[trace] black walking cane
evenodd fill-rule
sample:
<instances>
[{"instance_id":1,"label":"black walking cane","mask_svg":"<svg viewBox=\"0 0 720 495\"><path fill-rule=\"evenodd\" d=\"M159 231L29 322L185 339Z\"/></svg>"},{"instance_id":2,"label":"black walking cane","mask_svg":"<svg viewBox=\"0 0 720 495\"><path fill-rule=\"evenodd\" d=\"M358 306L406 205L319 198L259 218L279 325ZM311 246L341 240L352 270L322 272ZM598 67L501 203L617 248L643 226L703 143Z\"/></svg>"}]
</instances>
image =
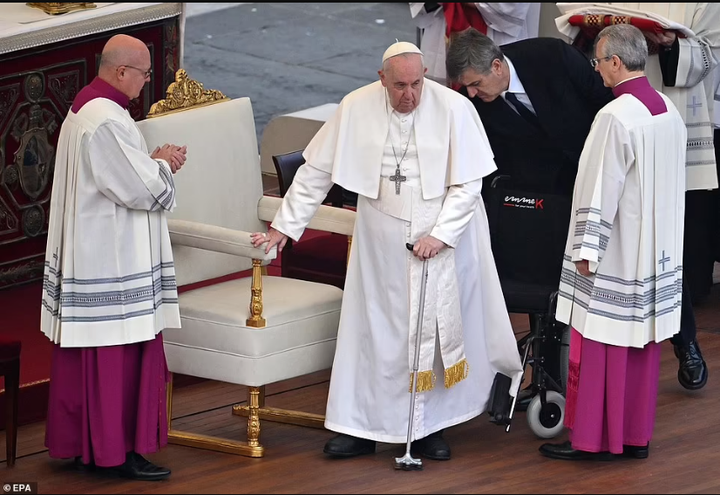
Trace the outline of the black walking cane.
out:
<instances>
[{"instance_id":1,"label":"black walking cane","mask_svg":"<svg viewBox=\"0 0 720 495\"><path fill-rule=\"evenodd\" d=\"M414 361L412 370L411 393L406 450L405 456L399 458L395 458L394 468L400 470L411 471L423 469L422 459L416 459L411 456L411 438L414 420L414 408L417 390L417 384L419 364L421 336L427 279L428 265L427 258L423 263L421 281L420 296L416 336ZM411 244L406 244L407 249L412 251L414 246Z\"/></svg>"}]
</instances>

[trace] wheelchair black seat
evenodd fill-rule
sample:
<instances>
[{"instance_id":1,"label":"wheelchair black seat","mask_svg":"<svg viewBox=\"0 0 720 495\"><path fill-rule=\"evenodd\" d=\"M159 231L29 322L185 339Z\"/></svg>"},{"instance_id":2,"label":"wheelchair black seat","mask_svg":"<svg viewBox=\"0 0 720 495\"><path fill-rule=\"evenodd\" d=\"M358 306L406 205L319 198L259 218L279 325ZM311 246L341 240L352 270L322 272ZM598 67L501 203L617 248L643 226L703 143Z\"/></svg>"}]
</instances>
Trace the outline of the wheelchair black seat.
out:
<instances>
[{"instance_id":1,"label":"wheelchair black seat","mask_svg":"<svg viewBox=\"0 0 720 495\"><path fill-rule=\"evenodd\" d=\"M572 198L567 196L540 193L513 188L511 179L505 176L495 178L485 197L487 207L493 253L501 281L513 282L513 289L525 288L520 292L532 291L539 299L542 294L547 302L547 289L557 290L561 271L564 249L567 236Z\"/></svg>"}]
</instances>

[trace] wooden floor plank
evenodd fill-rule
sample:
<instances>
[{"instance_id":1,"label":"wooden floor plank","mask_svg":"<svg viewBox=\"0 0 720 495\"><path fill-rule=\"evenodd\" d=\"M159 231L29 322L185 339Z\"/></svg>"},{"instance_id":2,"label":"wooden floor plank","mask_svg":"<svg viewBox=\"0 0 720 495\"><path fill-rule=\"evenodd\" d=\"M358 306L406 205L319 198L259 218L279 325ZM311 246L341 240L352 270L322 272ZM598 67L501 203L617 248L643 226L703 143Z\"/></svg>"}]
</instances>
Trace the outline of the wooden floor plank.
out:
<instances>
[{"instance_id":1,"label":"wooden floor plank","mask_svg":"<svg viewBox=\"0 0 720 495\"><path fill-rule=\"evenodd\" d=\"M321 453L324 443L335 434L329 431L263 422L260 440L267 450L264 459L254 459L172 445L148 458L174 470L170 481L144 483L76 472L68 468L69 462L50 459L44 446L44 422L21 427L18 439L18 460L15 468L1 468L4 481L38 481L40 493L407 493L720 493L720 477L717 468L720 463L720 375L720 287L715 287L711 299L697 310L699 339L711 376L707 386L698 392L685 391L677 382L677 361L668 342L663 343L656 426L648 460L623 459L611 462L567 462L545 459L536 450L545 441L537 438L528 428L524 413L518 413L510 433L488 422L487 414L445 431L454 456L450 462L426 461L423 472L401 472L393 470L393 458L404 453L403 445L379 444L376 454L343 460L329 459ZM231 405L245 401L246 387L206 381L176 388L173 408L174 428L244 440L246 435L246 419L231 414ZM327 398L329 371L268 386L267 405L323 413ZM527 317L513 314L512 321L518 336L527 330ZM0 443L0 453L4 453L4 437Z\"/></svg>"}]
</instances>

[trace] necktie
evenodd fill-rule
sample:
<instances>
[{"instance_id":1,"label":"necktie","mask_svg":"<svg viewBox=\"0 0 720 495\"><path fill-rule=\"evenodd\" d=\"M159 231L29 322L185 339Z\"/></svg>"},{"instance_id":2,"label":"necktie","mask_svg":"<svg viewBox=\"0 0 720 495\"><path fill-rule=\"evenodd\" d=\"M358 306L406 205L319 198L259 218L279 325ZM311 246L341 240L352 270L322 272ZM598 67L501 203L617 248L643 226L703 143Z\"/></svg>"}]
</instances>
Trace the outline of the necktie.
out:
<instances>
[{"instance_id":1,"label":"necktie","mask_svg":"<svg viewBox=\"0 0 720 495\"><path fill-rule=\"evenodd\" d=\"M512 105L525 120L539 128L540 128L540 124L539 120L536 115L531 112L523 103L519 101L514 93L508 92L505 95L506 101Z\"/></svg>"}]
</instances>

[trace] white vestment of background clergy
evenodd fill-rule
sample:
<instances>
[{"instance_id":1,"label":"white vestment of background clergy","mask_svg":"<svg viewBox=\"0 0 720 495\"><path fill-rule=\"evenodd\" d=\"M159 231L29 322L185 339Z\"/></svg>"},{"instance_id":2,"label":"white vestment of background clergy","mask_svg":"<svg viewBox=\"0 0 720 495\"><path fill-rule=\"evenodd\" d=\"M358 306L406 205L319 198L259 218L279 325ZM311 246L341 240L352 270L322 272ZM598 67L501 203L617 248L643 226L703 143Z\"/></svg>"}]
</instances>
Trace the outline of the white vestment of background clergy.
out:
<instances>
[{"instance_id":1,"label":"white vestment of background clergy","mask_svg":"<svg viewBox=\"0 0 720 495\"><path fill-rule=\"evenodd\" d=\"M528 38L534 38L538 36L541 3L474 3L488 27L487 36L495 42L498 46ZM425 64L428 69L426 76L442 84L446 84L446 70L445 66L447 45L446 32L446 21L441 7L432 12L427 13L424 8L425 3L409 3L411 14L415 21L418 28L424 29L420 47L423 51Z\"/></svg>"},{"instance_id":2,"label":"white vestment of background clergy","mask_svg":"<svg viewBox=\"0 0 720 495\"><path fill-rule=\"evenodd\" d=\"M41 328L48 338L64 347L89 347L127 344L150 340L165 328L181 328L174 265L165 212L176 206L172 173L166 161L150 159L144 138L127 111L107 98L97 98L87 103L75 115L71 110L62 126L57 149L51 204L44 277Z\"/></svg>"},{"instance_id":3,"label":"white vestment of background clergy","mask_svg":"<svg viewBox=\"0 0 720 495\"><path fill-rule=\"evenodd\" d=\"M651 55L646 63L645 73L653 88L669 97L683 118L687 128L686 183L687 190L704 190L718 188L718 181L713 139L713 116L714 112L713 89L713 72L720 62L720 4L701 3L557 3L563 15L555 20L559 31L573 39L579 31L578 27L569 25L567 21L572 13L606 13L616 15L632 15L657 20L658 16L668 22L670 28L685 32L687 37L678 37L680 55L674 86L664 86L658 54Z\"/></svg>"},{"instance_id":4,"label":"white vestment of background clergy","mask_svg":"<svg viewBox=\"0 0 720 495\"><path fill-rule=\"evenodd\" d=\"M485 410L496 371L512 377L515 391L521 375L521 362L491 252L486 214L480 195L482 178L496 169L486 135L472 104L458 93L426 79L420 102L414 115L417 179L401 183L401 195L395 195L395 185L381 174L389 138L389 123L385 90L379 81L349 93L304 152L307 163L300 168L271 226L297 240L333 182L359 194L358 210L346 282L336 352L331 379L325 426L330 430L383 442L398 443L406 441L408 416L411 337L417 310L421 263L404 246L430 234L451 246L429 264L434 279L447 266L457 282L464 346L469 366L468 377L448 388L439 384L417 396L412 438L422 438L433 432L471 419ZM441 203L441 212L434 211L429 222L412 213ZM428 284L428 300L436 299L443 283ZM443 376L442 362L435 352L434 375ZM453 257L451 264L442 257Z\"/></svg>"},{"instance_id":5,"label":"white vestment of background clergy","mask_svg":"<svg viewBox=\"0 0 720 495\"><path fill-rule=\"evenodd\" d=\"M624 94L601 109L594 122L581 155L574 193L571 219L561 278L556 319L571 325L586 338L609 345L642 348L649 342L660 342L673 336L680 329L685 191L685 127L679 114L668 98L662 95L668 109L666 113L652 116L646 106L631 94ZM586 277L577 272L574 262L588 259L592 276Z\"/></svg>"}]
</instances>

